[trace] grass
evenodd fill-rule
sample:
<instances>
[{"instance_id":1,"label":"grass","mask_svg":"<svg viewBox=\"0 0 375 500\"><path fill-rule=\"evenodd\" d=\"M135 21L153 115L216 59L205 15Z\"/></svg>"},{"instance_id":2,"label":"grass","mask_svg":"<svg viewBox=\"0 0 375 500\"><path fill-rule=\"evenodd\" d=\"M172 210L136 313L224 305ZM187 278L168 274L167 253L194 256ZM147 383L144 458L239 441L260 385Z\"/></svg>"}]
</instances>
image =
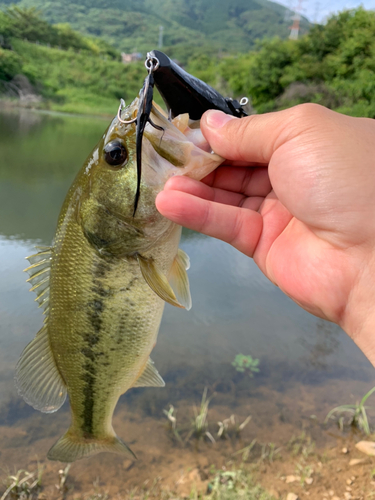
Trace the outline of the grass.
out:
<instances>
[{"instance_id":1,"label":"grass","mask_svg":"<svg viewBox=\"0 0 375 500\"><path fill-rule=\"evenodd\" d=\"M275 443L270 442L272 443L265 443L261 445L261 450L260 461L265 462L273 463L274 460L280 458L281 447L277 448L276 447Z\"/></svg>"},{"instance_id":2,"label":"grass","mask_svg":"<svg viewBox=\"0 0 375 500\"><path fill-rule=\"evenodd\" d=\"M166 424L166 428L171 437L183 444L187 444L192 437L199 441L206 438L212 443L216 442L214 437L209 428L208 414L210 402L213 396L207 397L208 390L205 388L202 395L200 406L193 406L194 416L189 424L180 426L177 425L177 410L171 403L168 410L163 408L163 412L167 420ZM252 416L248 416L241 424L233 413L229 418L217 422L218 428L216 435L218 439L224 440L230 438L240 438L243 431L250 421Z\"/></svg>"},{"instance_id":3,"label":"grass","mask_svg":"<svg viewBox=\"0 0 375 500\"><path fill-rule=\"evenodd\" d=\"M177 411L172 404L169 409L170 410L162 410L165 415L168 421L167 425L167 429L169 430L173 437L177 439L180 442L182 442L179 432L177 428Z\"/></svg>"},{"instance_id":4,"label":"grass","mask_svg":"<svg viewBox=\"0 0 375 500\"><path fill-rule=\"evenodd\" d=\"M257 441L255 440L257 439L253 439L251 443L247 446L233 453L233 456L241 455L242 463L246 462L248 459L251 452Z\"/></svg>"},{"instance_id":5,"label":"grass","mask_svg":"<svg viewBox=\"0 0 375 500\"><path fill-rule=\"evenodd\" d=\"M221 439L227 439L227 437L233 434L237 437L239 437L243 430L251 420L251 416L249 416L240 424L237 423L236 418L233 413L229 418L218 422L219 429L217 433L217 437Z\"/></svg>"},{"instance_id":6,"label":"grass","mask_svg":"<svg viewBox=\"0 0 375 500\"><path fill-rule=\"evenodd\" d=\"M186 440L187 441L193 436L198 440L204 439L206 437L213 443L215 443L215 439L209 431L208 428L208 418L207 420L209 404L212 398L213 397L207 398L207 388L205 388L202 397L200 407L198 408L194 405L194 417L191 424L192 428L187 437Z\"/></svg>"},{"instance_id":7,"label":"grass","mask_svg":"<svg viewBox=\"0 0 375 500\"><path fill-rule=\"evenodd\" d=\"M296 473L300 478L300 484L302 488L306 485L304 484L309 484L309 481L312 480L312 476L314 472L313 468L309 465L305 465L297 462L296 467Z\"/></svg>"},{"instance_id":8,"label":"grass","mask_svg":"<svg viewBox=\"0 0 375 500\"><path fill-rule=\"evenodd\" d=\"M313 453L315 449L315 443L312 441L311 436L307 435L304 430L300 435L296 436L293 435L288 444L288 448L294 456L301 455L305 459Z\"/></svg>"},{"instance_id":9,"label":"grass","mask_svg":"<svg viewBox=\"0 0 375 500\"><path fill-rule=\"evenodd\" d=\"M368 418L367 411L371 408L364 405L367 400L375 391L375 387L374 387L366 393L358 403L342 405L332 409L327 415L324 423L327 423L331 419L335 418L341 430L343 430L346 424L359 430L367 435L371 435L371 430ZM349 417L348 422L345 422L345 416Z\"/></svg>"},{"instance_id":10,"label":"grass","mask_svg":"<svg viewBox=\"0 0 375 500\"><path fill-rule=\"evenodd\" d=\"M17 471L14 475L9 475L6 480L6 489L0 499L1 500L17 500L15 499L30 500L37 499L42 485L43 467L38 465L37 471L31 472L22 469Z\"/></svg>"},{"instance_id":11,"label":"grass","mask_svg":"<svg viewBox=\"0 0 375 500\"><path fill-rule=\"evenodd\" d=\"M221 500L237 500L240 498L246 500L271 500L273 497L261 487L254 482L252 476L246 469L241 468L239 469L233 468L229 470L218 470L208 485L208 491L210 495L204 495L198 498L204 499Z\"/></svg>"}]
</instances>

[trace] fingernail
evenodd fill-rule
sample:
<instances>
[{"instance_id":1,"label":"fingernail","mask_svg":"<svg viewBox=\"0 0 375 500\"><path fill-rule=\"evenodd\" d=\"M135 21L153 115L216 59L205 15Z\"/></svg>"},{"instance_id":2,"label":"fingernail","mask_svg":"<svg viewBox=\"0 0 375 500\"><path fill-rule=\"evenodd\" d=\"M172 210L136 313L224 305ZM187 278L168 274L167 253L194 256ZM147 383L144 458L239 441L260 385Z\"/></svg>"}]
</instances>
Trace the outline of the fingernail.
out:
<instances>
[{"instance_id":1,"label":"fingernail","mask_svg":"<svg viewBox=\"0 0 375 500\"><path fill-rule=\"evenodd\" d=\"M209 127L217 129L222 127L229 121L235 118L234 116L226 114L224 112L217 110L209 110L206 114L206 122Z\"/></svg>"}]
</instances>

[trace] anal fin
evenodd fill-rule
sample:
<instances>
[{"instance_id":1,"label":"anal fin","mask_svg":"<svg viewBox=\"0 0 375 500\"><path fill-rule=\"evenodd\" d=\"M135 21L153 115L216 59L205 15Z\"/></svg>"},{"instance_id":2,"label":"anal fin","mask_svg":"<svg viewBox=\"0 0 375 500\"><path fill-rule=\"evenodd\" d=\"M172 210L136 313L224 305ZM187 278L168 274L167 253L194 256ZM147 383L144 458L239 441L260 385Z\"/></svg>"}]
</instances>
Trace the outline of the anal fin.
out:
<instances>
[{"instance_id":1,"label":"anal fin","mask_svg":"<svg viewBox=\"0 0 375 500\"><path fill-rule=\"evenodd\" d=\"M145 366L145 368L139 377L133 385L133 387L164 387L165 383L164 381L154 366L153 361L149 358Z\"/></svg>"},{"instance_id":2,"label":"anal fin","mask_svg":"<svg viewBox=\"0 0 375 500\"><path fill-rule=\"evenodd\" d=\"M16 369L16 386L19 393L29 405L45 413L51 413L57 411L65 401L67 393L65 385L56 365L49 342L48 335L48 321L24 350L18 363Z\"/></svg>"}]
</instances>

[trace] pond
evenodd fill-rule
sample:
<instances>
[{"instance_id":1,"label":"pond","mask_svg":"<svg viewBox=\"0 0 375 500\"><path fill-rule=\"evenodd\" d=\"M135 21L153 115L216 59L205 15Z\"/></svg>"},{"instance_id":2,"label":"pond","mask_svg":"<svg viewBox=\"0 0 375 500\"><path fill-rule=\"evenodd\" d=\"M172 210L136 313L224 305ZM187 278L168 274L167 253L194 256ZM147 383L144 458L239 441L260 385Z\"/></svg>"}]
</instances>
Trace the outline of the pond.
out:
<instances>
[{"instance_id":1,"label":"pond","mask_svg":"<svg viewBox=\"0 0 375 500\"><path fill-rule=\"evenodd\" d=\"M356 346L339 327L305 313L261 274L254 262L223 242L184 230L181 245L191 258L190 281L194 308L188 312L166 305L157 344L152 355L155 365L166 382L166 388L132 389L121 398L115 412L114 429L139 457L136 462L106 453L75 463L70 472L78 491L85 491L95 484L103 486L113 495L159 477L178 477L183 469L198 464L218 463L253 441L285 445L293 435L308 431L321 446L331 439L321 422L333 406L354 402L373 386L373 368ZM26 255L34 253L34 245L49 245L53 238L57 217L65 195L76 173L107 127L108 121L98 118L39 113L26 110L1 110L0 116L0 470L13 470L35 467L37 462L44 464L51 486L51 498L56 490L54 483L61 465L46 461L47 451L66 429L69 421L69 407L67 403L55 414L41 414L25 404L17 392L13 383L15 365L23 349L41 327L43 317L25 280ZM211 400L208 414L209 430L216 442L207 439L197 443L193 437L183 444L170 433L165 413L172 405L177 413L177 427L183 439L188 436L195 405L199 406L205 387ZM218 424L233 414L238 425L251 415L251 419L239 436L224 440L217 438ZM232 364L238 353L259 360L259 373L238 372Z\"/></svg>"}]
</instances>

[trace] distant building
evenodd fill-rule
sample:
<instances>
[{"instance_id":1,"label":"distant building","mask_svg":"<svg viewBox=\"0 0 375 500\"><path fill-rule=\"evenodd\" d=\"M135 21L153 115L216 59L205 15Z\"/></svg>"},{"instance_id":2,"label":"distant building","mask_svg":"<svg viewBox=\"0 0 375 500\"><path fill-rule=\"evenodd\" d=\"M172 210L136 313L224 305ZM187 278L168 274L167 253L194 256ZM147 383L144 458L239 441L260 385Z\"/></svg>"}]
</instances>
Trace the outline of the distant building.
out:
<instances>
[{"instance_id":1,"label":"distant building","mask_svg":"<svg viewBox=\"0 0 375 500\"><path fill-rule=\"evenodd\" d=\"M129 53L130 54L122 52L121 54L122 58L122 62L125 64L136 61L139 61L143 59L143 57L142 53L139 52Z\"/></svg>"}]
</instances>

